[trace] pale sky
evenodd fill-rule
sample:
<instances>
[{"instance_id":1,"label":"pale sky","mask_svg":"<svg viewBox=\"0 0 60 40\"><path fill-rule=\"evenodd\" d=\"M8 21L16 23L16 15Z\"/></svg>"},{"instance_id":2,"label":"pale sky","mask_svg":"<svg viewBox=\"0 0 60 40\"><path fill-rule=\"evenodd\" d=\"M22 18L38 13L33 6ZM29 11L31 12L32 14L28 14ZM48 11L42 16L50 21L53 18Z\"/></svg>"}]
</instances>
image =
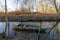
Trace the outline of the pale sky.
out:
<instances>
[{"instance_id":1,"label":"pale sky","mask_svg":"<svg viewBox=\"0 0 60 40\"><path fill-rule=\"evenodd\" d=\"M18 3L18 7L16 4L15 0L7 0L7 7L9 11L14 11L16 8L17 6L19 10L19 6L20 8L23 0L20 0ZM0 3L1 4L5 5L4 4L4 0L0 0ZM0 6L0 11L1 11L5 8L1 8L1 5ZM60 1L58 0L57 1L57 3L60 4ZM19 2L20 2L20 3L19 4Z\"/></svg>"}]
</instances>

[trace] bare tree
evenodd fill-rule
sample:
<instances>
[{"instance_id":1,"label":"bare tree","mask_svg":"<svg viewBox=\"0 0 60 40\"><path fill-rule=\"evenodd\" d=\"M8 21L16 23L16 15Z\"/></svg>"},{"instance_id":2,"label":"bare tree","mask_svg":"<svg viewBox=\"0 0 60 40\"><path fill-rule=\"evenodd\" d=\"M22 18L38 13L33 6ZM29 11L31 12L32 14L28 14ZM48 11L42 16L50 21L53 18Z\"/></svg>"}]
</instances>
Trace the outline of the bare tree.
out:
<instances>
[{"instance_id":1,"label":"bare tree","mask_svg":"<svg viewBox=\"0 0 60 40\"><path fill-rule=\"evenodd\" d=\"M46 37L43 39L46 40L46 39L49 35L51 31L55 28L55 31L58 31L58 26L56 26L60 23L58 22L56 22L56 23L51 29L48 33ZM56 0L52 0L56 9L56 10L59 15L59 11L56 3Z\"/></svg>"}]
</instances>

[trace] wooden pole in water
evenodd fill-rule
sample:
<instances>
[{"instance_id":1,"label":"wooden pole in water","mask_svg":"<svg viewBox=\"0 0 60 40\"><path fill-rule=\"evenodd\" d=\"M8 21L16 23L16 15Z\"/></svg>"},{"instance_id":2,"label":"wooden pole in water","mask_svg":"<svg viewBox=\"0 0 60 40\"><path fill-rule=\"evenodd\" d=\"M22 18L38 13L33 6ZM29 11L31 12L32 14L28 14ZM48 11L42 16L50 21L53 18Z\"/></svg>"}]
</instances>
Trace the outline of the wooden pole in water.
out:
<instances>
[{"instance_id":1,"label":"wooden pole in water","mask_svg":"<svg viewBox=\"0 0 60 40\"><path fill-rule=\"evenodd\" d=\"M5 18L6 22L5 29L5 36L6 40L8 40L6 33L7 29L8 26L8 38L9 36L9 29L8 24L9 26L8 22L8 18L7 7L7 1L5 0Z\"/></svg>"},{"instance_id":2,"label":"wooden pole in water","mask_svg":"<svg viewBox=\"0 0 60 40\"><path fill-rule=\"evenodd\" d=\"M7 28L7 15L5 15L6 24L5 27L5 36L6 40L7 40L6 32ZM7 14L7 9L6 0L5 1L5 14Z\"/></svg>"},{"instance_id":3,"label":"wooden pole in water","mask_svg":"<svg viewBox=\"0 0 60 40\"><path fill-rule=\"evenodd\" d=\"M40 31L42 26L42 22L39 22L39 26L38 35L38 40L40 40Z\"/></svg>"},{"instance_id":4,"label":"wooden pole in water","mask_svg":"<svg viewBox=\"0 0 60 40\"><path fill-rule=\"evenodd\" d=\"M8 40L9 38L9 28L10 26L8 22L8 24Z\"/></svg>"}]
</instances>

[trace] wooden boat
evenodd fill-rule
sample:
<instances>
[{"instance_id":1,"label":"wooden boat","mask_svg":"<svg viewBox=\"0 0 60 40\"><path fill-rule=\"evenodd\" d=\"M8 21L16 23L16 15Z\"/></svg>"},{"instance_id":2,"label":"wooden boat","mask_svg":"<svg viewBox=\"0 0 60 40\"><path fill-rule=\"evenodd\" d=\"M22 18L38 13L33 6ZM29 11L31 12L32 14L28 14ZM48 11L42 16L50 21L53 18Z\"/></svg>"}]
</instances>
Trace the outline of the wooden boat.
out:
<instances>
[{"instance_id":1,"label":"wooden boat","mask_svg":"<svg viewBox=\"0 0 60 40\"><path fill-rule=\"evenodd\" d=\"M16 26L13 28L13 30L18 31L25 31L34 32L38 33L39 31L40 30L40 33L46 33L45 29L46 30L47 29L40 28L42 29L39 29L39 26L35 25L30 25L20 24Z\"/></svg>"}]
</instances>

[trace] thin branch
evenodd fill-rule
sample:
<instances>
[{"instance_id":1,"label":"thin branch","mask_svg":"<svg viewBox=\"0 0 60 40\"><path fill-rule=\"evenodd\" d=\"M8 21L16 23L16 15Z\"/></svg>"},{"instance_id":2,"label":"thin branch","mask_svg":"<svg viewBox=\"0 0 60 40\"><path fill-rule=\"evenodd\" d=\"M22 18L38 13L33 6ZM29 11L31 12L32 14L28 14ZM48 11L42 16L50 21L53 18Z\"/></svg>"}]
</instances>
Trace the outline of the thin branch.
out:
<instances>
[{"instance_id":1,"label":"thin branch","mask_svg":"<svg viewBox=\"0 0 60 40\"><path fill-rule=\"evenodd\" d=\"M58 8L56 2L56 0L53 0L54 6L55 4L56 11L58 14Z\"/></svg>"}]
</instances>

